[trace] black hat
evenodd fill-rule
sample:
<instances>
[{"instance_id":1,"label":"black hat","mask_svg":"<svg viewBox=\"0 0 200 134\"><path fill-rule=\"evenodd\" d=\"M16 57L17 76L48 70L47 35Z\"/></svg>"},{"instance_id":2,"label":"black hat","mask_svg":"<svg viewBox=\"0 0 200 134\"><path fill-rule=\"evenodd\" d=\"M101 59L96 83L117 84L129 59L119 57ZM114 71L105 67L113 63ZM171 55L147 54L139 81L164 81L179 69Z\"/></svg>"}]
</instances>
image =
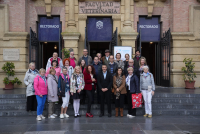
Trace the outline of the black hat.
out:
<instances>
[{"instance_id":1,"label":"black hat","mask_svg":"<svg viewBox=\"0 0 200 134\"><path fill-rule=\"evenodd\" d=\"M105 53L109 53L111 52L107 49L106 48Z\"/></svg>"}]
</instances>

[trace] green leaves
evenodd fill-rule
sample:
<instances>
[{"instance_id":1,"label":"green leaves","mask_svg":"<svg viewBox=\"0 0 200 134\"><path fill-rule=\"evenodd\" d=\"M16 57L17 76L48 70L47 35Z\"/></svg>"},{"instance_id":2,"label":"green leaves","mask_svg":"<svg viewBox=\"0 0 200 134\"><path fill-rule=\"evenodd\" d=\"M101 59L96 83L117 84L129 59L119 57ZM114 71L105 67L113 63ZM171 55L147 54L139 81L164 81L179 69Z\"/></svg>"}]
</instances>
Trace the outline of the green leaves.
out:
<instances>
[{"instance_id":1,"label":"green leaves","mask_svg":"<svg viewBox=\"0 0 200 134\"><path fill-rule=\"evenodd\" d=\"M186 60L186 58L182 61L185 63L185 67L182 67L181 70L185 73L181 76L183 76L183 80L186 81L188 80L190 83L194 81L194 78L196 78L196 73L194 73L195 63L192 63L193 58L192 60L192 58L187 58Z\"/></svg>"},{"instance_id":2,"label":"green leaves","mask_svg":"<svg viewBox=\"0 0 200 134\"><path fill-rule=\"evenodd\" d=\"M11 82L12 84L17 83L19 85L20 85L23 83L17 78L18 77L14 78L14 80L9 80L10 75L11 76L14 76L15 74L14 68L15 69L14 63L10 62L6 62L3 66L2 69L5 73L6 71L7 78L6 76L3 80L3 83L7 85Z\"/></svg>"},{"instance_id":3,"label":"green leaves","mask_svg":"<svg viewBox=\"0 0 200 134\"><path fill-rule=\"evenodd\" d=\"M64 52L64 58L69 58L70 56L70 51L68 49L64 48L65 49L62 49L63 54Z\"/></svg>"}]
</instances>

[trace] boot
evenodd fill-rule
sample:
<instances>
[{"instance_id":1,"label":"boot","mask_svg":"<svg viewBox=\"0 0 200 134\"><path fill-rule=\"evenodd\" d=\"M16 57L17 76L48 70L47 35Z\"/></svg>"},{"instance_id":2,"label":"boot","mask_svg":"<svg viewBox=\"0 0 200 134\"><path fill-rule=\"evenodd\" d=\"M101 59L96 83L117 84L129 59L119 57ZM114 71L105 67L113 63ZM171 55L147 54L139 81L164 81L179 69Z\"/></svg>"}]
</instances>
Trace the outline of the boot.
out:
<instances>
[{"instance_id":1,"label":"boot","mask_svg":"<svg viewBox=\"0 0 200 134\"><path fill-rule=\"evenodd\" d=\"M123 117L123 108L120 108L120 116Z\"/></svg>"},{"instance_id":2,"label":"boot","mask_svg":"<svg viewBox=\"0 0 200 134\"><path fill-rule=\"evenodd\" d=\"M118 117L118 110L120 109L116 108L115 107L116 115L114 116Z\"/></svg>"}]
</instances>

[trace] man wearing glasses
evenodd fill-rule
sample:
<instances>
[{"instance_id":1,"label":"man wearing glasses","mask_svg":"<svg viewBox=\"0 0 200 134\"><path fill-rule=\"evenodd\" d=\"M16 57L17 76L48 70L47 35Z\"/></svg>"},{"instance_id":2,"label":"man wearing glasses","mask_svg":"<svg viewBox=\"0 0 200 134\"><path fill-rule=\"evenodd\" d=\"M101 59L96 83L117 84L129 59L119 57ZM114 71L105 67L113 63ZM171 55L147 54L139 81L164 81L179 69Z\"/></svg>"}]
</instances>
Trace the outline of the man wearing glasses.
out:
<instances>
[{"instance_id":1,"label":"man wearing glasses","mask_svg":"<svg viewBox=\"0 0 200 134\"><path fill-rule=\"evenodd\" d=\"M84 60L86 64L86 67L88 65L92 65L92 57L88 55L88 51L89 50L85 49L83 51L83 56L80 57L78 63L79 66L81 62L81 60Z\"/></svg>"},{"instance_id":2,"label":"man wearing glasses","mask_svg":"<svg viewBox=\"0 0 200 134\"><path fill-rule=\"evenodd\" d=\"M76 65L76 61L77 62L75 57L74 56L74 52L72 50L70 53L70 59L69 57L70 63L70 67L71 65L74 69Z\"/></svg>"},{"instance_id":3,"label":"man wearing glasses","mask_svg":"<svg viewBox=\"0 0 200 134\"><path fill-rule=\"evenodd\" d=\"M127 76L128 75L128 71L126 70L130 67L133 67L134 71L133 73L138 76L139 79L140 77L140 73L138 69L138 67L137 69L134 65L134 60L132 59L130 59L128 63L128 67L127 65L124 69L124 75Z\"/></svg>"}]
</instances>

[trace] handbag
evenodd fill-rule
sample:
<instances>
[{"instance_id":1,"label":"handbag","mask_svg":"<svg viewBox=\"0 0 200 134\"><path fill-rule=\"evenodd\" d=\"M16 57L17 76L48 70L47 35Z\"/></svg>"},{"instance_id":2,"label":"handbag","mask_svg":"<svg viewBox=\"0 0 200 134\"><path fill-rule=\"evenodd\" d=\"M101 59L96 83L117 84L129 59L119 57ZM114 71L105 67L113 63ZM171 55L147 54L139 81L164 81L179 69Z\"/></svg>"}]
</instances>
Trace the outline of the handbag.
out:
<instances>
[{"instance_id":1,"label":"handbag","mask_svg":"<svg viewBox=\"0 0 200 134\"><path fill-rule=\"evenodd\" d=\"M134 108L138 108L142 107L142 94L140 93L136 94L132 94L132 110Z\"/></svg>"}]
</instances>

